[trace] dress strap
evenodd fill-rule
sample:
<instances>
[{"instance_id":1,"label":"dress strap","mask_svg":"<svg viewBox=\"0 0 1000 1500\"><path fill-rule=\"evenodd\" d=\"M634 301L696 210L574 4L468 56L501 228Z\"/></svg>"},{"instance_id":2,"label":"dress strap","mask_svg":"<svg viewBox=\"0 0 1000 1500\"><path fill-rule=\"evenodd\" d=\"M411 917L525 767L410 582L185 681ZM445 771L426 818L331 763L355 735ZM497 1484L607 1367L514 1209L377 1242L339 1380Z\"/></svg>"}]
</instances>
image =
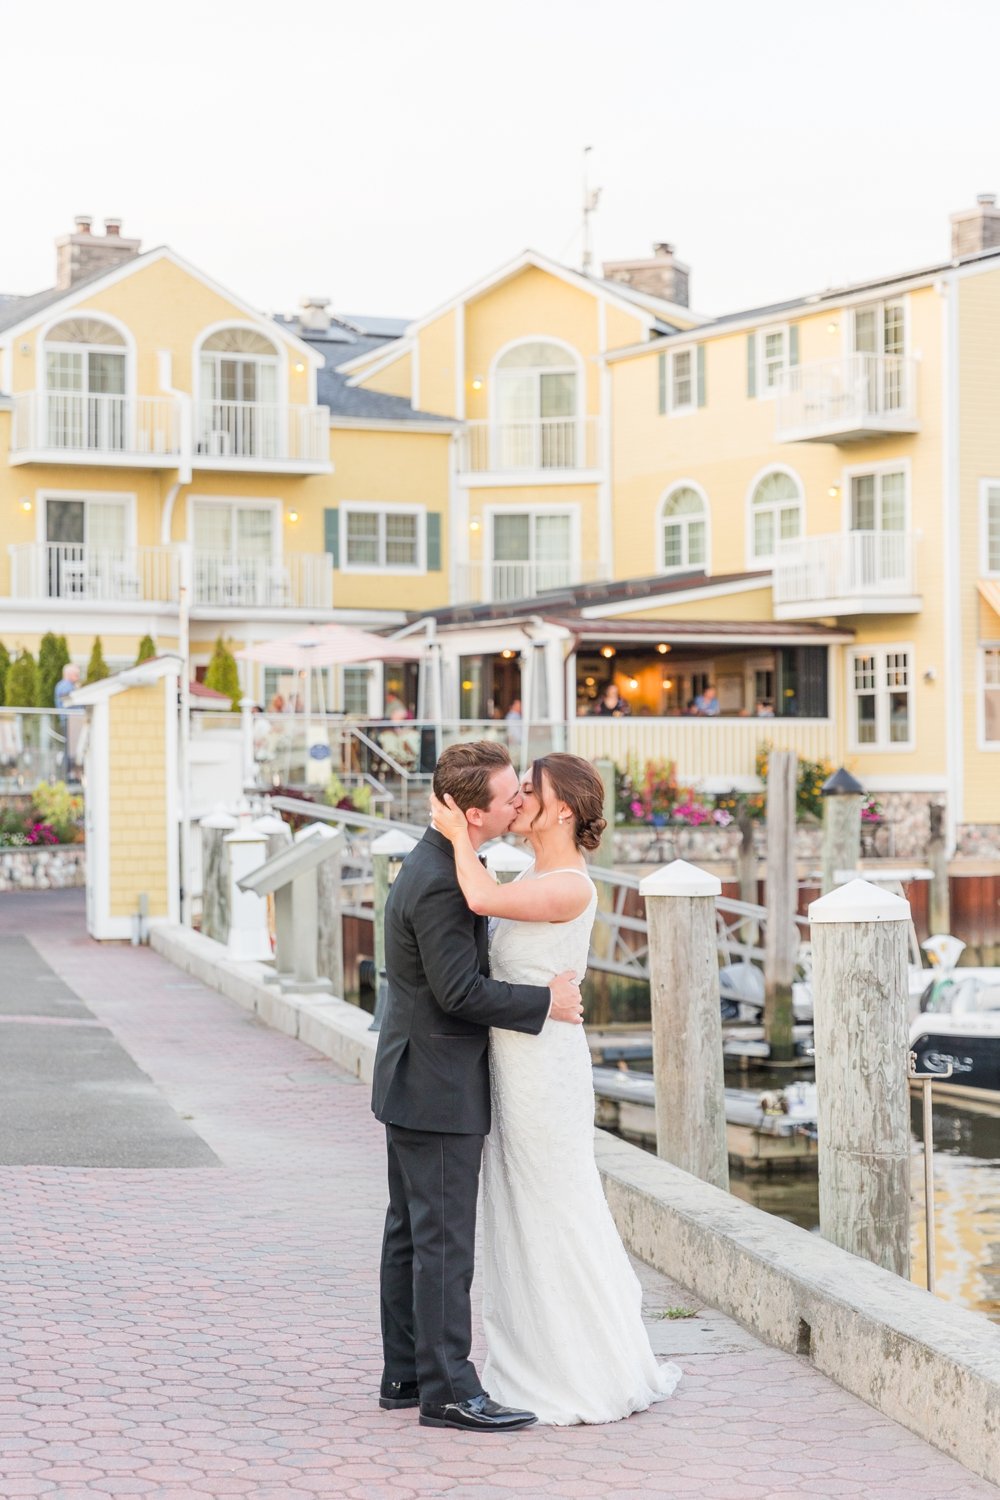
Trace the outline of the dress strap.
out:
<instances>
[{"instance_id":1,"label":"dress strap","mask_svg":"<svg viewBox=\"0 0 1000 1500\"><path fill-rule=\"evenodd\" d=\"M575 867L567 867L558 869L547 871L532 878L538 879L545 878L551 875L568 873L577 875L593 884L591 877L586 872Z\"/></svg>"}]
</instances>

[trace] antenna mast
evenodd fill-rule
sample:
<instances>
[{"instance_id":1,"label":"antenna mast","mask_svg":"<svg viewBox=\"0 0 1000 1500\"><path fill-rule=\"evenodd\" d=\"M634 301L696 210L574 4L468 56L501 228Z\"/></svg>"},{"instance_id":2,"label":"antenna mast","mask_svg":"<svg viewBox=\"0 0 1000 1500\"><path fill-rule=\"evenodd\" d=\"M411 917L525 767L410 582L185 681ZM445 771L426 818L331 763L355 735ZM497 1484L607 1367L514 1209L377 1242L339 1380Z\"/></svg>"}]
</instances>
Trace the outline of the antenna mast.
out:
<instances>
[{"instance_id":1,"label":"antenna mast","mask_svg":"<svg viewBox=\"0 0 1000 1500\"><path fill-rule=\"evenodd\" d=\"M591 274L593 266L593 251L591 227L591 218L597 208L601 191L600 187L590 190L588 182L588 157L593 148L587 145L583 150L582 249L582 270L584 274Z\"/></svg>"}]
</instances>

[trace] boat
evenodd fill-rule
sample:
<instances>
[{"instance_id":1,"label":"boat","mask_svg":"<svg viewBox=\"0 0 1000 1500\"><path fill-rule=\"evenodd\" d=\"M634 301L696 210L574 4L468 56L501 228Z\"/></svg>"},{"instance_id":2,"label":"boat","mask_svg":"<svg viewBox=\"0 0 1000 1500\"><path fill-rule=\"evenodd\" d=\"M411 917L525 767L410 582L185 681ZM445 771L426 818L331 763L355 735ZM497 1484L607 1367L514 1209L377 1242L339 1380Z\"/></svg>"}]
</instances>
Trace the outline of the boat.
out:
<instances>
[{"instance_id":1,"label":"boat","mask_svg":"<svg viewBox=\"0 0 1000 1500\"><path fill-rule=\"evenodd\" d=\"M919 997L917 1013L911 1018L909 1037L915 1073L940 1077L935 1087L939 1095L1000 1103L1000 968L956 968L952 965L946 969L936 969ZM955 961L965 946L952 937L947 940L958 948L949 950L948 957Z\"/></svg>"}]
</instances>

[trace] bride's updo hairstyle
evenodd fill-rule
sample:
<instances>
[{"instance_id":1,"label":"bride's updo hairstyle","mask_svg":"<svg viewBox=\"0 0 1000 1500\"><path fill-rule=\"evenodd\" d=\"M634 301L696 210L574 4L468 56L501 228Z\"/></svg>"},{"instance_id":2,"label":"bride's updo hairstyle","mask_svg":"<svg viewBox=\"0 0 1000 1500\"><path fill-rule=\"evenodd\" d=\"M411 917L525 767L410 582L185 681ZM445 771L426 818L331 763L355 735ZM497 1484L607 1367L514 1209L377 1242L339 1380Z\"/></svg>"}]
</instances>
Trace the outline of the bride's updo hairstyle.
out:
<instances>
[{"instance_id":1,"label":"bride's updo hairstyle","mask_svg":"<svg viewBox=\"0 0 1000 1500\"><path fill-rule=\"evenodd\" d=\"M531 781L537 795L541 800L543 788L542 776L547 777L547 784L556 798L566 804L575 816L574 839L578 848L591 851L599 846L606 821L603 816L604 786L600 776L589 762L575 755L559 752L554 752L534 760L531 771Z\"/></svg>"}]
</instances>

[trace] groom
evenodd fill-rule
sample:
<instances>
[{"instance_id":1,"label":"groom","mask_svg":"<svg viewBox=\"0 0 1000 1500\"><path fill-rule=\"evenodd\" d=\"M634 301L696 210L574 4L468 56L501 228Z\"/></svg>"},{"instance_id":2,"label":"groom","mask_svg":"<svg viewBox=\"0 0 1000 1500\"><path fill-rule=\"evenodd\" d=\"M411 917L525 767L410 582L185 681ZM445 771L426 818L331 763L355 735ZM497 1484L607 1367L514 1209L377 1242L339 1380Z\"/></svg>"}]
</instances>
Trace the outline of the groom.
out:
<instances>
[{"instance_id":1,"label":"groom","mask_svg":"<svg viewBox=\"0 0 1000 1500\"><path fill-rule=\"evenodd\" d=\"M560 975L547 987L504 983L488 978L487 921L470 912L457 882L452 845L432 826L404 861L389 894L385 915L385 949L389 991L374 1068L373 1111L387 1129L389 1198L381 1261L381 1319L385 1361L379 1405L390 1409L419 1406L421 1425L476 1431L512 1431L535 1423L535 1413L500 1406L485 1393L469 1357L477 1191L484 1137L490 1130L489 1026L538 1034L547 1018L575 1024L583 1019L579 990L571 973ZM443 752L434 772L433 791L442 802L449 793L466 815L474 848L506 832L522 806L519 780L505 748L492 741L453 745Z\"/></svg>"}]
</instances>

